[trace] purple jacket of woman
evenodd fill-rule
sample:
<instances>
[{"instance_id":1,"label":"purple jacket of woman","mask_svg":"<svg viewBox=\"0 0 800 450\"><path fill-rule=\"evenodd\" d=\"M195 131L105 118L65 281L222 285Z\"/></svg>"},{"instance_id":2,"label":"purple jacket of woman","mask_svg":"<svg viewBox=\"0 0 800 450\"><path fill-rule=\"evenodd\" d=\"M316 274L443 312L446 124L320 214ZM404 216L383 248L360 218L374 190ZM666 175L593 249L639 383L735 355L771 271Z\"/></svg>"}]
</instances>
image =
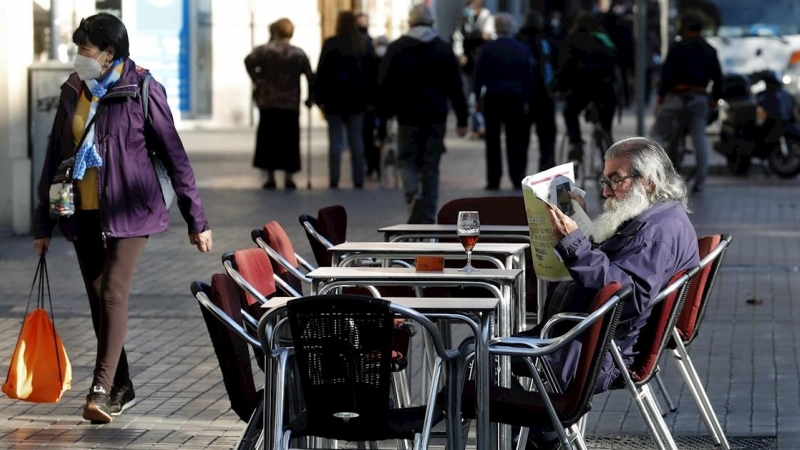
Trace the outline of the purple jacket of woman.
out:
<instances>
[{"instance_id":1,"label":"purple jacket of woman","mask_svg":"<svg viewBox=\"0 0 800 450\"><path fill-rule=\"evenodd\" d=\"M98 168L98 197L100 201L100 214L105 236L118 238L144 236L166 231L169 226L168 212L161 193L161 188L147 149L156 150L170 175L181 214L188 225L188 233L198 233L209 229L188 157L173 122L164 87L152 78L149 87L149 118L147 122L147 144L145 138L145 119L141 101L140 83L147 72L129 59L124 63L121 77L101 100L96 113L95 136L98 151L103 161L103 166ZM35 238L50 237L56 221L49 216L49 189L59 163L75 154L72 124L76 103L84 86L74 72L62 86L59 104L50 137L38 192L40 202L35 210ZM71 241L75 235L75 218L63 218L59 221L63 234Z\"/></svg>"},{"instance_id":2,"label":"purple jacket of woman","mask_svg":"<svg viewBox=\"0 0 800 450\"><path fill-rule=\"evenodd\" d=\"M696 232L680 202L673 201L656 204L619 228L613 236L595 248L580 230L570 233L557 244L556 250L564 262L576 284L572 299L563 310L577 312L586 312L598 290L612 281L618 281L624 286L629 285L634 287L633 297L623 307L620 323L616 329L615 340L628 364L632 362L639 333L652 311L652 301L676 273L699 265L699 255ZM580 342L576 341L553 358L550 363L560 376L562 385L567 385L574 375L580 351ZM606 391L619 374L608 352L605 359L603 369L598 377L597 392Z\"/></svg>"}]
</instances>

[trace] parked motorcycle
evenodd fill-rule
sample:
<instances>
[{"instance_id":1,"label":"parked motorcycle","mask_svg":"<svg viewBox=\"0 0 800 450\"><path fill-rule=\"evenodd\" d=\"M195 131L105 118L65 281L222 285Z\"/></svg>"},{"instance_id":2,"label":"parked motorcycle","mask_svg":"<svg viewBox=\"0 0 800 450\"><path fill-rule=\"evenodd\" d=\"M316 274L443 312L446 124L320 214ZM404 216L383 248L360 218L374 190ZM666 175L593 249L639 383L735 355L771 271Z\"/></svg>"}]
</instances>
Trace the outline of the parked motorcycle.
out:
<instances>
[{"instance_id":1,"label":"parked motorcycle","mask_svg":"<svg viewBox=\"0 0 800 450\"><path fill-rule=\"evenodd\" d=\"M761 71L748 76L731 74L725 77L719 117L721 121L720 140L714 145L714 149L726 157L729 170L737 175L747 173L753 157L766 161L771 171L783 178L791 178L800 174L800 124L796 119L794 99L784 89L782 79L773 71Z\"/></svg>"}]
</instances>

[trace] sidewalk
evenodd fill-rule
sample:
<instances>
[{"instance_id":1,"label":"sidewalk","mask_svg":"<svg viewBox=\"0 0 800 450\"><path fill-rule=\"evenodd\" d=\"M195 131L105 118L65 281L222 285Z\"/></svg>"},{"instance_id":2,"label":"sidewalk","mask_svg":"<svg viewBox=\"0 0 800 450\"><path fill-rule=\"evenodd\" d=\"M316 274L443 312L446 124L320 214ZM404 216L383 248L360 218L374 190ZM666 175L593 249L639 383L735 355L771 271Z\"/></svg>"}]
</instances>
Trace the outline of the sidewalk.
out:
<instances>
[{"instance_id":1,"label":"sidewalk","mask_svg":"<svg viewBox=\"0 0 800 450\"><path fill-rule=\"evenodd\" d=\"M220 256L225 251L253 246L248 233L271 219L281 222L301 255L312 256L296 216L336 203L348 208L348 240L380 240L377 227L406 221L406 210L400 190L382 189L372 180L361 191L351 190L347 154L344 158L341 189L327 190L327 145L325 128L312 129L312 190L306 190L305 171L297 175L298 191L262 191L260 175L251 165L254 129L182 132L214 234L214 252L200 255L187 241L185 226L176 207L172 211L170 232L152 237L138 266L131 294L129 329L126 344L139 403L107 426L88 425L80 416L94 363L95 342L73 248L61 238L54 239L48 261L52 282L56 323L73 365L73 387L57 405L36 405L0 398L0 448L231 448L244 425L229 408L219 370L196 302L190 295L189 284L222 271ZM800 326L800 247L800 180L778 180L755 172L748 178L712 175L705 193L692 199L693 220L699 235L724 232L734 234L699 337L689 348L718 416L729 436L763 438L767 448L800 449ZM0 373L5 373L16 340L36 262L30 238L0 231L0 357ZM440 205L453 198L484 195L483 142L455 138L451 128L443 161ZM646 434L643 422L623 391L597 396L588 426L589 435L606 436ZM706 434L690 395L685 390L672 361L665 359L663 376L680 410L666 417L675 435L690 437ZM615 124L617 138L634 134L632 117L626 116L622 125ZM644 448L632 441L594 448ZM598 211L597 195L590 191L590 214ZM506 179L499 195L514 195ZM753 298L764 301L754 306L745 301ZM724 163L712 154L712 165ZM530 162L538 158L531 149ZM304 170L306 148L303 140Z\"/></svg>"}]
</instances>

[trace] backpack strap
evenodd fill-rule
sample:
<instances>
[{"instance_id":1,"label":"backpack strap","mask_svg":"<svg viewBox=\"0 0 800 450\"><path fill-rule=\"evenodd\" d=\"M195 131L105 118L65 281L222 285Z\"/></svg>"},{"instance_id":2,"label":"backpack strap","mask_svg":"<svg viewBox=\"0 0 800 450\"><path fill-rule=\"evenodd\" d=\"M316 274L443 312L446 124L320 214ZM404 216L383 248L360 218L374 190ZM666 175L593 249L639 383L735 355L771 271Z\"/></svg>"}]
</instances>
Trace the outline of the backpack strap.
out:
<instances>
[{"instance_id":1,"label":"backpack strap","mask_svg":"<svg viewBox=\"0 0 800 450\"><path fill-rule=\"evenodd\" d=\"M152 78L151 74L148 72L144 74L141 87L141 93L142 99L141 101L145 119L148 120L149 118L149 83L151 78Z\"/></svg>"}]
</instances>

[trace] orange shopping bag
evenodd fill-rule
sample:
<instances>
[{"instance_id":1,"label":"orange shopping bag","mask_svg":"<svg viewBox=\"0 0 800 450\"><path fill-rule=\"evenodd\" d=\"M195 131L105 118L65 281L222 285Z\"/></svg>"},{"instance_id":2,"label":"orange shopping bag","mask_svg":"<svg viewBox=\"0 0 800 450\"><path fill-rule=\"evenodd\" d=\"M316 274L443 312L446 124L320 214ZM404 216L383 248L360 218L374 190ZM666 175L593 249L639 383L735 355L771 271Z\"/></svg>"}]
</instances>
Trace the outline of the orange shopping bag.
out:
<instances>
[{"instance_id":1,"label":"orange shopping bag","mask_svg":"<svg viewBox=\"0 0 800 450\"><path fill-rule=\"evenodd\" d=\"M7 378L1 389L9 398L38 403L57 403L65 391L71 388L72 372L70 363L61 340L56 332L52 320L52 303L45 259L42 254L35 274L24 322L10 364ZM28 313L31 298L38 281L37 308ZM44 309L45 289L50 305L51 315Z\"/></svg>"}]
</instances>

